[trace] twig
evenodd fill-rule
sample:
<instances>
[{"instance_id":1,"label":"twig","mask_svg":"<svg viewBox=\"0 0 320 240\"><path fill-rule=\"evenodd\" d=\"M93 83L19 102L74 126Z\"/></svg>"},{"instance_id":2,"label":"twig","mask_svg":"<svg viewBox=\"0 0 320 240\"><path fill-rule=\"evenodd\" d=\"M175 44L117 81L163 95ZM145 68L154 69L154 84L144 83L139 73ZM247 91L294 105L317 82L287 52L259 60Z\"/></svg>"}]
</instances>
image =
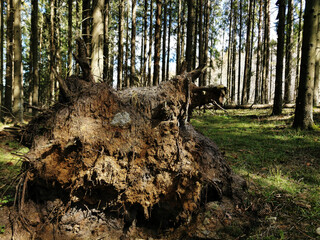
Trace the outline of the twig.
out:
<instances>
[{"instance_id":1,"label":"twig","mask_svg":"<svg viewBox=\"0 0 320 240\"><path fill-rule=\"evenodd\" d=\"M213 99L213 103L219 108L225 112L228 113L228 111L222 107L214 100Z\"/></svg>"}]
</instances>

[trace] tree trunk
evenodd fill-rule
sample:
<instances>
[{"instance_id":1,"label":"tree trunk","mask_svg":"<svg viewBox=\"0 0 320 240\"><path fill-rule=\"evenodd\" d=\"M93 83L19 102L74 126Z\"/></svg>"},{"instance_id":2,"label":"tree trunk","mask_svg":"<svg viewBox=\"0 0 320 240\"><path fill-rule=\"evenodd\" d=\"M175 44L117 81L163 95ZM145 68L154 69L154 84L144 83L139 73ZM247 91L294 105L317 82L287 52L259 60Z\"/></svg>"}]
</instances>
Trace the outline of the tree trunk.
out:
<instances>
[{"instance_id":1,"label":"tree trunk","mask_svg":"<svg viewBox=\"0 0 320 240\"><path fill-rule=\"evenodd\" d=\"M304 22L303 33L302 53L301 64L300 82L299 83L298 96L296 100L296 105L295 116L293 126L294 128L307 129L314 129L313 114L313 97L315 77L316 46L317 44L317 34L319 21L318 16L320 9L320 2L316 0L308 0L306 2Z\"/></svg>"},{"instance_id":2,"label":"tree trunk","mask_svg":"<svg viewBox=\"0 0 320 240\"><path fill-rule=\"evenodd\" d=\"M235 101L235 95L236 91L235 87L236 83L236 47L237 43L236 41L236 37L237 21L236 23L237 17L237 13L236 15L237 9L236 3L234 0L233 5L233 18L232 43L232 63L231 70L232 68L231 83L231 102L234 103Z\"/></svg>"},{"instance_id":3,"label":"tree trunk","mask_svg":"<svg viewBox=\"0 0 320 240\"><path fill-rule=\"evenodd\" d=\"M135 86L138 84L135 80L136 78L135 67L136 49L135 45L136 41L136 0L132 0L132 23L131 42L131 59L130 78L130 86Z\"/></svg>"},{"instance_id":4,"label":"tree trunk","mask_svg":"<svg viewBox=\"0 0 320 240\"><path fill-rule=\"evenodd\" d=\"M104 23L104 46L103 50L104 54L104 66L103 75L103 79L106 83L107 81L109 85L112 86L112 79L109 78L109 37L109 9L110 5L109 1L111 0L105 0L105 4Z\"/></svg>"},{"instance_id":5,"label":"tree trunk","mask_svg":"<svg viewBox=\"0 0 320 240\"><path fill-rule=\"evenodd\" d=\"M274 101L273 111L272 115L280 115L282 112L282 92L283 86L282 88L283 82L283 64L284 46L284 42L285 34L284 36L285 20L285 0L277 0L277 4L279 7L278 19L279 19L278 27L277 31L278 35L277 52L276 69L275 92Z\"/></svg>"},{"instance_id":6,"label":"tree trunk","mask_svg":"<svg viewBox=\"0 0 320 240\"><path fill-rule=\"evenodd\" d=\"M248 100L247 90L248 86L248 78L250 78L249 65L250 49L251 33L252 14L252 0L249 0L249 13L247 21L247 32L245 50L245 66L243 80L243 86L242 93L241 104L246 104Z\"/></svg>"},{"instance_id":7,"label":"tree trunk","mask_svg":"<svg viewBox=\"0 0 320 240\"><path fill-rule=\"evenodd\" d=\"M38 54L38 0L32 0L31 25L31 32L30 53L32 64L32 106L33 106L37 107L39 102L39 66L38 61L39 63ZM37 109L32 109L33 116L37 113Z\"/></svg>"},{"instance_id":8,"label":"tree trunk","mask_svg":"<svg viewBox=\"0 0 320 240\"><path fill-rule=\"evenodd\" d=\"M317 26L316 43L315 64L315 68L314 85L314 91L313 102L313 106L316 107L320 106L319 99L320 81L320 9L318 9L317 18L318 22Z\"/></svg>"},{"instance_id":9,"label":"tree trunk","mask_svg":"<svg viewBox=\"0 0 320 240\"><path fill-rule=\"evenodd\" d=\"M0 2L0 119L2 119L3 115L3 91L4 87L3 82L4 61L3 55L4 51L4 14L3 16L4 8L4 1L2 0Z\"/></svg>"},{"instance_id":10,"label":"tree trunk","mask_svg":"<svg viewBox=\"0 0 320 240\"><path fill-rule=\"evenodd\" d=\"M187 0L188 6L188 13L187 28L187 32L186 57L187 67L187 71L191 71L193 69L194 61L195 61L194 56L195 47L194 43L195 29L195 17L196 19L195 12L195 0Z\"/></svg>"},{"instance_id":11,"label":"tree trunk","mask_svg":"<svg viewBox=\"0 0 320 240\"><path fill-rule=\"evenodd\" d=\"M251 86L251 79L253 75L252 67L253 59L253 50L254 34L255 24L256 6L256 1L258 0L254 0L253 5L252 13L251 18L252 16L251 29L252 27L251 34L250 51L249 63L248 72L249 74L247 80L247 102L251 101L250 100Z\"/></svg>"},{"instance_id":12,"label":"tree trunk","mask_svg":"<svg viewBox=\"0 0 320 240\"><path fill-rule=\"evenodd\" d=\"M300 66L301 58L300 60L301 52L301 41L302 25L303 7L303 0L300 0L300 5L299 18L298 31L297 48L297 56L296 71L295 88L295 96L297 96L298 86L299 86L300 70Z\"/></svg>"},{"instance_id":13,"label":"tree trunk","mask_svg":"<svg viewBox=\"0 0 320 240\"><path fill-rule=\"evenodd\" d=\"M73 27L72 18L73 17L72 10L73 0L68 0L68 64L68 74L70 77L73 73L72 64L72 31Z\"/></svg>"},{"instance_id":14,"label":"tree trunk","mask_svg":"<svg viewBox=\"0 0 320 240\"><path fill-rule=\"evenodd\" d=\"M290 103L293 101L292 86L292 53L293 47L292 40L293 20L293 0L288 0L287 24L286 39L286 51L285 66L285 84L284 99L284 103Z\"/></svg>"},{"instance_id":15,"label":"tree trunk","mask_svg":"<svg viewBox=\"0 0 320 240\"><path fill-rule=\"evenodd\" d=\"M149 19L150 24L149 31L149 43L148 60L148 86L152 86L153 84L152 79L151 68L152 60L151 58L152 54L153 36L153 3L151 0L150 5L150 21Z\"/></svg>"},{"instance_id":16,"label":"tree trunk","mask_svg":"<svg viewBox=\"0 0 320 240\"><path fill-rule=\"evenodd\" d=\"M270 80L269 79L269 70L270 68L272 72L272 68L268 67L270 66L270 0L266 0L264 7L264 36L264 40L263 44L264 48L263 53L263 74L261 86L261 102L265 104L269 103L269 88L268 81L269 83L269 80L271 85L271 79L272 75L270 73ZM271 87L270 90L271 92Z\"/></svg>"},{"instance_id":17,"label":"tree trunk","mask_svg":"<svg viewBox=\"0 0 320 240\"><path fill-rule=\"evenodd\" d=\"M171 33L172 17L172 0L168 0L169 2L169 25L168 29L167 46L168 50L167 52L166 69L166 75L165 79L168 80L169 80L169 72L170 68L169 70L170 62L170 49Z\"/></svg>"},{"instance_id":18,"label":"tree trunk","mask_svg":"<svg viewBox=\"0 0 320 240\"><path fill-rule=\"evenodd\" d=\"M12 109L12 90L13 90L12 86L13 82L13 49L13 23L14 17L13 0L8 0L7 7L8 16L7 17L7 35L6 46L7 44L6 53L6 78L5 95L4 104L6 115L11 117Z\"/></svg>"},{"instance_id":19,"label":"tree trunk","mask_svg":"<svg viewBox=\"0 0 320 240\"><path fill-rule=\"evenodd\" d=\"M154 68L153 85L155 86L159 85L160 77L160 60L161 40L161 14L162 4L162 0L157 0L156 2L157 6L156 11L156 16L155 35L155 41L154 60Z\"/></svg>"},{"instance_id":20,"label":"tree trunk","mask_svg":"<svg viewBox=\"0 0 320 240\"><path fill-rule=\"evenodd\" d=\"M181 55L180 56L181 50L181 44L180 46L181 38L181 17L182 13L181 8L181 1L183 0L178 0L177 3L178 14L177 17L177 40L176 57L176 75L178 75L180 71Z\"/></svg>"},{"instance_id":21,"label":"tree trunk","mask_svg":"<svg viewBox=\"0 0 320 240\"><path fill-rule=\"evenodd\" d=\"M131 42L129 42L130 37L129 36L129 23L130 13L132 10L129 6L131 0L127 0L126 5L126 27L125 25L126 31L126 37L125 52L124 69L124 76L123 83L124 87L130 87L130 83L129 68L129 44L130 46Z\"/></svg>"},{"instance_id":22,"label":"tree trunk","mask_svg":"<svg viewBox=\"0 0 320 240\"><path fill-rule=\"evenodd\" d=\"M241 100L240 92L241 84L241 63L242 45L242 0L239 0L240 8L239 23L240 21L239 32L239 55L238 72L238 86L237 99L237 103L240 104Z\"/></svg>"},{"instance_id":23,"label":"tree trunk","mask_svg":"<svg viewBox=\"0 0 320 240\"><path fill-rule=\"evenodd\" d=\"M204 44L204 50L203 57L203 61L207 66L209 63L209 56L208 58L209 50L209 39L210 23L211 5L211 0L207 0L205 10L205 25ZM203 75L203 86L206 86L207 84L207 74L208 70L206 70Z\"/></svg>"},{"instance_id":24,"label":"tree trunk","mask_svg":"<svg viewBox=\"0 0 320 240\"><path fill-rule=\"evenodd\" d=\"M104 80L103 79L103 46L104 40L103 42L104 26L103 20L104 4L104 0L94 0L93 3L93 14L92 35L92 44L91 65L92 73L93 77L96 82Z\"/></svg>"},{"instance_id":25,"label":"tree trunk","mask_svg":"<svg viewBox=\"0 0 320 240\"><path fill-rule=\"evenodd\" d=\"M124 10L124 0L120 0L119 11L119 20L118 43L118 70L117 85L117 89L120 90L122 89L123 79L123 35L122 31L123 32Z\"/></svg>"},{"instance_id":26,"label":"tree trunk","mask_svg":"<svg viewBox=\"0 0 320 240\"><path fill-rule=\"evenodd\" d=\"M147 86L146 72L147 60L147 26L148 28L147 21L147 16L148 4L148 0L145 0L144 3L144 31L143 35L144 39L143 43L143 66L141 71L142 73L142 80L143 86Z\"/></svg>"},{"instance_id":27,"label":"tree trunk","mask_svg":"<svg viewBox=\"0 0 320 240\"><path fill-rule=\"evenodd\" d=\"M17 122L22 123L23 119L23 100L22 96L23 92L22 81L22 49L21 22L21 0L14 0L13 2L14 14L14 22L13 26L14 34L14 79L13 102L13 107L12 111L15 118L15 122Z\"/></svg>"},{"instance_id":28,"label":"tree trunk","mask_svg":"<svg viewBox=\"0 0 320 240\"><path fill-rule=\"evenodd\" d=\"M91 23L90 25L92 15L91 14L91 0L82 0L82 5L83 3L82 10L82 37L84 40L86 44L87 48L87 52L88 56L90 55L91 51L91 42L90 38L91 28ZM50 0L52 1L54 0Z\"/></svg>"},{"instance_id":29,"label":"tree trunk","mask_svg":"<svg viewBox=\"0 0 320 240\"><path fill-rule=\"evenodd\" d=\"M162 47L162 75L161 80L164 81L166 80L166 54L167 46L166 48L167 28L167 8L168 0L163 0L163 30Z\"/></svg>"},{"instance_id":30,"label":"tree trunk","mask_svg":"<svg viewBox=\"0 0 320 240\"><path fill-rule=\"evenodd\" d=\"M198 44L199 50L198 49L199 54L199 66L203 66L204 51L203 36L203 16L204 15L203 8L203 0L199 0L199 5L198 9L199 9L198 21L199 41L199 46ZM199 86L204 86L203 80L203 76L202 74L199 78Z\"/></svg>"},{"instance_id":31,"label":"tree trunk","mask_svg":"<svg viewBox=\"0 0 320 240\"><path fill-rule=\"evenodd\" d=\"M256 71L256 75L255 92L254 104L260 103L260 61L260 55L262 46L261 45L261 35L262 9L262 0L260 0L259 3L259 11L258 30L258 35L257 52L257 56Z\"/></svg>"}]
</instances>

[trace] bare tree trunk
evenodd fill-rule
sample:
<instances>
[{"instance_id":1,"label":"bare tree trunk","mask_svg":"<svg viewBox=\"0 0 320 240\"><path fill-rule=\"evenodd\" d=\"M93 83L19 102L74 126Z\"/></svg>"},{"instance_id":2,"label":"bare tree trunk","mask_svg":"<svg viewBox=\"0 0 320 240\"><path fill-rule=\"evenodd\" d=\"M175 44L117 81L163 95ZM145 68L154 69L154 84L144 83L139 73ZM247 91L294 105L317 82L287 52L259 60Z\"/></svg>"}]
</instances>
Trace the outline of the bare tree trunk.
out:
<instances>
[{"instance_id":1,"label":"bare tree trunk","mask_svg":"<svg viewBox=\"0 0 320 240\"><path fill-rule=\"evenodd\" d=\"M272 77L271 73L269 78L270 54L270 0L266 0L264 7L264 21L265 26L264 29L263 56L263 74L261 86L261 102L265 104L269 103L269 88L271 92L271 87L270 89L268 84L269 80L271 85L271 77ZM272 73L272 68L271 71Z\"/></svg>"},{"instance_id":2,"label":"bare tree trunk","mask_svg":"<svg viewBox=\"0 0 320 240\"><path fill-rule=\"evenodd\" d=\"M252 16L251 28L252 26L251 35L250 49L249 66L249 71L248 69L249 74L247 80L247 102L251 101L250 100L251 86L251 80L253 73L252 69L253 57L253 51L254 33L255 24L256 6L256 0L254 0L253 5L252 13L251 18Z\"/></svg>"},{"instance_id":3,"label":"bare tree trunk","mask_svg":"<svg viewBox=\"0 0 320 240\"><path fill-rule=\"evenodd\" d=\"M136 41L136 0L132 0L132 23L131 42L131 60L130 79L130 86L132 86L136 85L135 78L136 77L135 68L136 49L135 45Z\"/></svg>"},{"instance_id":4,"label":"bare tree trunk","mask_svg":"<svg viewBox=\"0 0 320 240\"><path fill-rule=\"evenodd\" d=\"M110 87L111 85L111 79L109 79L109 39L109 9L110 5L109 1L111 0L105 0L105 4L104 23L104 50L103 48L104 54L104 64L103 79L104 81L109 83Z\"/></svg>"},{"instance_id":5,"label":"bare tree trunk","mask_svg":"<svg viewBox=\"0 0 320 240\"><path fill-rule=\"evenodd\" d=\"M31 54L30 52L32 64L32 105L34 106L38 106L39 94L39 67L38 60L39 62L38 55L38 0L32 0L31 24L31 39L30 46ZM33 115L37 114L37 110L33 109L32 110Z\"/></svg>"},{"instance_id":6,"label":"bare tree trunk","mask_svg":"<svg viewBox=\"0 0 320 240\"><path fill-rule=\"evenodd\" d=\"M91 42L90 38L91 24L91 0L83 0L82 3L83 7L82 5L82 37L84 40L86 44L87 50L87 56L90 56L91 50Z\"/></svg>"},{"instance_id":7,"label":"bare tree trunk","mask_svg":"<svg viewBox=\"0 0 320 240\"><path fill-rule=\"evenodd\" d=\"M307 129L314 129L313 112L313 97L315 77L315 67L317 35L319 21L318 16L320 9L320 1L316 0L308 0L306 2L304 22L303 35L302 51L300 80L299 84L298 95L296 102L296 106L295 115L293 126L294 128Z\"/></svg>"},{"instance_id":8,"label":"bare tree trunk","mask_svg":"<svg viewBox=\"0 0 320 240\"><path fill-rule=\"evenodd\" d=\"M132 43L130 42L129 44L129 24L130 12L132 11L129 6L130 6L130 4L131 0L127 0L126 5L126 37L125 52L124 69L124 78L123 83L125 87L130 87L129 67L129 45Z\"/></svg>"},{"instance_id":9,"label":"bare tree trunk","mask_svg":"<svg viewBox=\"0 0 320 240\"><path fill-rule=\"evenodd\" d=\"M260 103L260 65L260 55L262 46L261 45L261 31L262 13L262 0L260 0L259 3L259 11L258 30L258 35L257 52L257 56L256 71L256 75L255 92L254 103Z\"/></svg>"},{"instance_id":10,"label":"bare tree trunk","mask_svg":"<svg viewBox=\"0 0 320 240\"><path fill-rule=\"evenodd\" d=\"M249 13L247 21L247 32L246 41L245 52L246 50L245 57L245 66L243 80L243 84L242 95L241 104L246 104L248 100L247 90L248 86L248 78L250 79L249 65L250 49L251 32L252 14L252 0L250 0L248 4L249 4Z\"/></svg>"},{"instance_id":11,"label":"bare tree trunk","mask_svg":"<svg viewBox=\"0 0 320 240\"><path fill-rule=\"evenodd\" d=\"M143 43L143 66L141 71L142 76L142 80L143 86L147 86L146 81L147 83L146 75L147 57L147 16L148 4L148 0L145 0L144 3L144 31L143 35L144 39Z\"/></svg>"},{"instance_id":12,"label":"bare tree trunk","mask_svg":"<svg viewBox=\"0 0 320 240\"><path fill-rule=\"evenodd\" d=\"M239 19L240 23L239 34L239 56L238 73L238 89L237 98L237 102L239 105L241 101L240 94L241 96L240 90L241 84L240 86L241 80L241 63L242 45L242 0L239 0L240 8L240 14Z\"/></svg>"},{"instance_id":13,"label":"bare tree trunk","mask_svg":"<svg viewBox=\"0 0 320 240\"><path fill-rule=\"evenodd\" d=\"M301 47L301 43L302 25L303 7L303 0L300 0L300 5L299 18L298 31L297 48L297 56L296 71L295 88L295 93L294 91L295 96L297 96L298 86L299 86L300 70L300 65Z\"/></svg>"},{"instance_id":14,"label":"bare tree trunk","mask_svg":"<svg viewBox=\"0 0 320 240\"><path fill-rule=\"evenodd\" d=\"M152 86L152 77L151 73L152 69L151 68L152 60L151 58L152 54L153 36L153 3L154 2L150 1L150 18L149 23L150 21L149 34L149 44L148 61L148 86Z\"/></svg>"},{"instance_id":15,"label":"bare tree trunk","mask_svg":"<svg viewBox=\"0 0 320 240\"><path fill-rule=\"evenodd\" d=\"M4 8L4 0L1 0L0 3L0 119L2 118L3 114L3 108L2 110L3 104L3 88L4 90L3 79L4 61L3 55L4 51L4 14L3 16Z\"/></svg>"},{"instance_id":16,"label":"bare tree trunk","mask_svg":"<svg viewBox=\"0 0 320 240\"><path fill-rule=\"evenodd\" d=\"M103 77L103 58L104 28L103 18L104 6L104 0L94 0L93 3L93 16L92 37L92 44L91 65L91 71L95 82L102 81Z\"/></svg>"},{"instance_id":17,"label":"bare tree trunk","mask_svg":"<svg viewBox=\"0 0 320 240\"><path fill-rule=\"evenodd\" d=\"M284 40L285 34L284 36L285 20L285 0L277 0L277 4L279 7L279 11L278 18L279 20L277 33L278 33L277 54L276 74L275 87L275 92L273 110L273 115L280 115L282 112L282 92L283 86L282 88L283 78L283 66L284 44Z\"/></svg>"},{"instance_id":18,"label":"bare tree trunk","mask_svg":"<svg viewBox=\"0 0 320 240\"><path fill-rule=\"evenodd\" d=\"M163 30L162 47L162 75L161 80L164 81L166 80L166 52L167 46L166 48L167 23L167 8L168 0L163 0Z\"/></svg>"},{"instance_id":19,"label":"bare tree trunk","mask_svg":"<svg viewBox=\"0 0 320 240\"><path fill-rule=\"evenodd\" d=\"M236 32L237 24L236 20L237 14L236 15L237 9L235 2L234 0L233 2L233 18L232 43L232 63L231 67L232 71L231 80L231 102L234 103L235 101L235 88L236 82L235 84L236 78L236 39Z\"/></svg>"},{"instance_id":20,"label":"bare tree trunk","mask_svg":"<svg viewBox=\"0 0 320 240\"><path fill-rule=\"evenodd\" d=\"M232 65L231 67L232 59L232 12L233 8L232 8L234 0L231 0L230 3L229 23L229 31L228 48L228 54L227 71L227 88L230 93L231 91L231 81L232 75L231 77L232 71Z\"/></svg>"},{"instance_id":21,"label":"bare tree trunk","mask_svg":"<svg viewBox=\"0 0 320 240\"><path fill-rule=\"evenodd\" d=\"M318 9L317 18L318 22L316 32L316 44L315 63L315 69L314 84L314 88L313 105L314 107L318 107L320 105L319 102L319 96L320 78L320 8Z\"/></svg>"},{"instance_id":22,"label":"bare tree trunk","mask_svg":"<svg viewBox=\"0 0 320 240\"><path fill-rule=\"evenodd\" d=\"M286 27L287 27L286 36L286 48L285 53L286 51L285 60L285 86L284 99L284 103L290 103L293 101L292 88L292 53L293 47L292 40L293 20L293 0L288 0L287 24Z\"/></svg>"},{"instance_id":23,"label":"bare tree trunk","mask_svg":"<svg viewBox=\"0 0 320 240\"><path fill-rule=\"evenodd\" d=\"M118 43L118 72L117 85L117 89L120 90L122 89L123 79L123 39L123 21L124 15L123 17L124 5L124 0L120 0L119 11L119 20Z\"/></svg>"},{"instance_id":24,"label":"bare tree trunk","mask_svg":"<svg viewBox=\"0 0 320 240\"><path fill-rule=\"evenodd\" d=\"M155 41L154 60L154 68L153 85L156 86L159 84L160 76L160 60L161 40L161 14L162 4L162 0L157 0L156 2L157 6L156 13L156 17L155 36Z\"/></svg>"},{"instance_id":25,"label":"bare tree trunk","mask_svg":"<svg viewBox=\"0 0 320 240\"><path fill-rule=\"evenodd\" d=\"M199 43L199 50L198 48L199 54L199 66L202 66L203 64L204 49L203 45L203 14L204 16L203 7L203 0L199 0L199 7L198 5L199 12L198 19ZM199 86L204 86L203 80L203 76L202 74L199 78Z\"/></svg>"},{"instance_id":26,"label":"bare tree trunk","mask_svg":"<svg viewBox=\"0 0 320 240\"><path fill-rule=\"evenodd\" d=\"M23 100L22 96L23 92L22 83L22 49L21 22L21 0L15 0L13 1L14 13L14 22L13 26L14 34L14 80L13 103L13 114L15 118L15 122L17 122L22 123L23 119Z\"/></svg>"},{"instance_id":27,"label":"bare tree trunk","mask_svg":"<svg viewBox=\"0 0 320 240\"><path fill-rule=\"evenodd\" d=\"M7 17L7 38L6 42L7 46L6 59L6 77L5 96L4 103L6 114L6 115L11 116L12 109L12 105L13 75L13 27L14 13L13 4L13 0L8 0L7 7L8 16Z\"/></svg>"},{"instance_id":28,"label":"bare tree trunk","mask_svg":"<svg viewBox=\"0 0 320 240\"><path fill-rule=\"evenodd\" d=\"M194 43L195 27L195 17L196 19L195 12L195 0L187 0L188 6L188 11L187 30L187 36L186 55L187 67L187 71L191 71L194 65L194 60L195 62L194 55L195 47Z\"/></svg>"},{"instance_id":29,"label":"bare tree trunk","mask_svg":"<svg viewBox=\"0 0 320 240\"><path fill-rule=\"evenodd\" d=\"M73 73L72 66L72 27L73 29L72 19L73 15L72 14L72 8L73 2L72 0L68 0L68 74L70 77Z\"/></svg>"},{"instance_id":30,"label":"bare tree trunk","mask_svg":"<svg viewBox=\"0 0 320 240\"><path fill-rule=\"evenodd\" d=\"M205 27L204 44L204 48L203 61L206 65L210 64L208 63L209 57L208 59L209 49L209 39L210 23L211 5L211 0L207 0L205 10ZM203 85L206 86L207 84L207 74L208 70L206 70L203 75Z\"/></svg>"},{"instance_id":31,"label":"bare tree trunk","mask_svg":"<svg viewBox=\"0 0 320 240\"><path fill-rule=\"evenodd\" d=\"M172 0L168 0L169 2L169 21L168 34L167 45L168 51L167 51L166 72L166 78L165 78L168 82L169 78L169 74L170 58L170 47L171 33L172 17Z\"/></svg>"},{"instance_id":32,"label":"bare tree trunk","mask_svg":"<svg viewBox=\"0 0 320 240\"><path fill-rule=\"evenodd\" d=\"M49 105L51 105L55 100L55 78L54 74L53 69L56 68L56 51L55 46L56 48L55 21L55 11L56 3L55 5L56 0L50 0L50 80L49 99Z\"/></svg>"},{"instance_id":33,"label":"bare tree trunk","mask_svg":"<svg viewBox=\"0 0 320 240\"><path fill-rule=\"evenodd\" d=\"M180 44L181 40L181 13L182 15L181 8L181 1L183 0L178 0L177 3L178 7L177 24L178 24L177 29L177 40L176 57L176 75L180 74L179 73L181 60L180 57L181 48Z\"/></svg>"}]
</instances>

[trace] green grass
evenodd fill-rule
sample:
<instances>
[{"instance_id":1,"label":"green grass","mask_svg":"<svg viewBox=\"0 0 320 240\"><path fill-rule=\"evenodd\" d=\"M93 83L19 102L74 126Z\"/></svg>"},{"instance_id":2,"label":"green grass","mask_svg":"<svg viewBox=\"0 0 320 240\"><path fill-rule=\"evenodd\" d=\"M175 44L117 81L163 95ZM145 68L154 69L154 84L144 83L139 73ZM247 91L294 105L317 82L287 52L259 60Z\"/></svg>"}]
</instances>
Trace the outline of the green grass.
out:
<instances>
[{"instance_id":1,"label":"green grass","mask_svg":"<svg viewBox=\"0 0 320 240\"><path fill-rule=\"evenodd\" d=\"M19 174L21 167L21 156L29 151L29 150L21 145L10 136L1 136L0 141L0 207L4 205L9 205L13 203L16 183L16 179ZM3 126L0 126L1 130Z\"/></svg>"},{"instance_id":2,"label":"green grass","mask_svg":"<svg viewBox=\"0 0 320 240\"><path fill-rule=\"evenodd\" d=\"M320 133L316 131L307 131L295 130L291 128L293 119L293 110L286 109L281 117L271 117L271 110L230 110L226 113L220 111L195 114L192 124L200 131L214 141L225 155L226 159L234 171L244 177L249 183L249 194L253 201L259 199L260 204L269 204L272 210L260 224L251 233L250 239L320 239L315 232L316 228L320 226ZM319 127L320 121L320 113L318 109L314 116L315 122ZM270 217L276 219L274 224L269 222Z\"/></svg>"}]
</instances>

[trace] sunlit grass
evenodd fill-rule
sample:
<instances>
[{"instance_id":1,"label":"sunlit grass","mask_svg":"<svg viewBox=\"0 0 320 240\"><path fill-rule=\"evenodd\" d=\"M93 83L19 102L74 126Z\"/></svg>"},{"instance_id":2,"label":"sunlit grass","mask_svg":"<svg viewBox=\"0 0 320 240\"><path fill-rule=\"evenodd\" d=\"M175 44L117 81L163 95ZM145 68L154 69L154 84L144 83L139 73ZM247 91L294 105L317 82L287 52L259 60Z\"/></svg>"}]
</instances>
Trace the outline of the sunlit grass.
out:
<instances>
[{"instance_id":1,"label":"sunlit grass","mask_svg":"<svg viewBox=\"0 0 320 240\"><path fill-rule=\"evenodd\" d=\"M295 130L291 128L293 119L293 109L285 109L283 115L279 117L271 116L271 109L265 110L230 110L226 113L219 111L208 111L204 114L195 114L192 124L205 135L213 140L224 154L226 159L234 171L244 177L249 182L249 194L253 197L262 198L265 202L270 203L275 209L280 208L276 213L277 219L284 224L290 225L294 219L304 224L302 229L295 227L293 232L280 230L273 235L262 227L259 231L266 231L263 238L261 234L249 239L279 239L281 231L286 237L304 233L313 238L320 238L315 233L315 226L320 227L320 134L316 131L307 131ZM320 112L316 111L314 119L318 126L320 122Z\"/></svg>"}]
</instances>

